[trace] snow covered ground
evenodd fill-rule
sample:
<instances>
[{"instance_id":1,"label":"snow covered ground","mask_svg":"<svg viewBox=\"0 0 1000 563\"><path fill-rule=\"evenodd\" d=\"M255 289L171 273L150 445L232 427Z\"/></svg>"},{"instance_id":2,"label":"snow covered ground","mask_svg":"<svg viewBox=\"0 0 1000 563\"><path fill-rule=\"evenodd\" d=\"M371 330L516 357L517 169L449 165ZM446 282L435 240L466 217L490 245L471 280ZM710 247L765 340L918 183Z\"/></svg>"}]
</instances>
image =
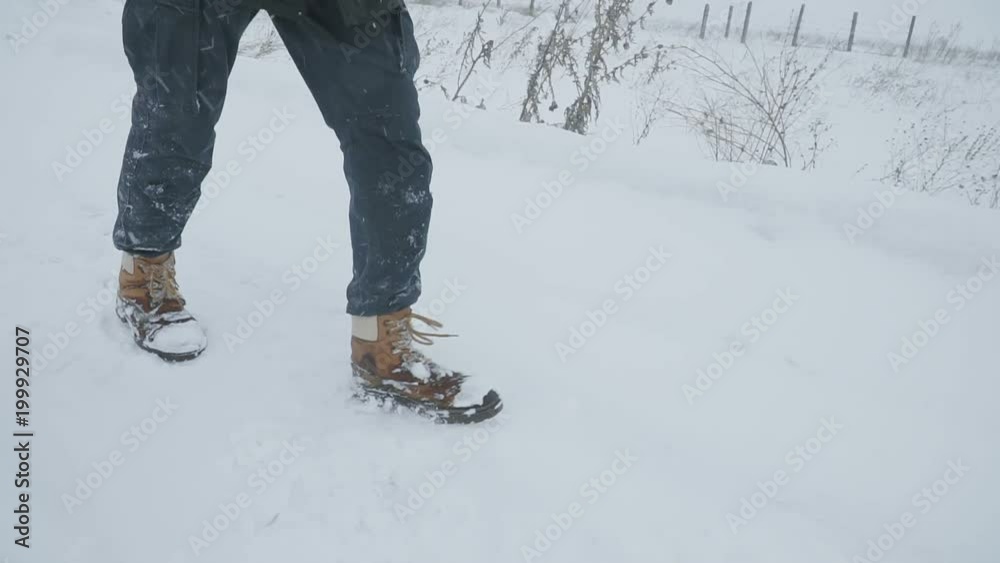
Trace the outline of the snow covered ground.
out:
<instances>
[{"instance_id":1,"label":"snow covered ground","mask_svg":"<svg viewBox=\"0 0 1000 563\"><path fill-rule=\"evenodd\" d=\"M12 563L515 562L837 563L851 561L991 563L1000 557L994 526L1000 504L996 344L1000 306L1000 227L996 213L918 194L895 194L852 173L755 170L703 161L667 133L634 148L627 114L609 110L590 138L514 121L504 111L478 111L425 91L423 127L435 158L435 207L421 309L463 337L434 346L437 357L492 381L506 400L502 418L481 427L446 428L366 410L349 401L348 335L342 292L350 276L346 193L337 146L293 67L281 57L239 60L219 132L215 168L177 258L181 287L209 332L210 349L192 364L169 366L136 350L110 307L119 255L111 246L115 184L128 121L131 76L121 53L116 4L74 0L19 52L0 50L4 134L0 139L0 323L12 341L15 324L32 330L34 363L31 379L31 549L16 546L13 436L4 448L6 543L0 550ZM840 143L863 153L876 142L841 135ZM14 373L9 373L8 415L14 418Z\"/></svg>"}]
</instances>

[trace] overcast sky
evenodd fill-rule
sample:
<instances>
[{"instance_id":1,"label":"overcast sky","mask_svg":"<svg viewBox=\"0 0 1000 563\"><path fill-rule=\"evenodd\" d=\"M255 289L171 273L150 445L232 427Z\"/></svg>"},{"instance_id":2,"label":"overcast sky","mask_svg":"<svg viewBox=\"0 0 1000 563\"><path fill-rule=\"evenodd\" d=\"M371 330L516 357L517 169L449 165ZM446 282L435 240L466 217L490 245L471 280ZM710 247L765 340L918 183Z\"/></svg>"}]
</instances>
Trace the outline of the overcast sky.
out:
<instances>
[{"instance_id":1,"label":"overcast sky","mask_svg":"<svg viewBox=\"0 0 1000 563\"><path fill-rule=\"evenodd\" d=\"M868 37L881 37L879 20L892 25L893 6L898 6L901 12L917 16L917 35L925 34L933 21L946 29L955 23L961 23L963 27L962 36L967 43L982 40L990 47L994 38L1000 36L1000 0L754 0L753 21L764 27L782 27L803 3L807 4L803 27L808 30L849 30L852 13L859 10L859 32ZM714 0L674 0L673 7L662 7L661 15L699 21L706 2L712 5L713 18L724 18L730 4L735 4L741 18L746 1ZM906 19L894 33L905 38L909 15L896 20ZM903 8L916 6L916 10Z\"/></svg>"}]
</instances>

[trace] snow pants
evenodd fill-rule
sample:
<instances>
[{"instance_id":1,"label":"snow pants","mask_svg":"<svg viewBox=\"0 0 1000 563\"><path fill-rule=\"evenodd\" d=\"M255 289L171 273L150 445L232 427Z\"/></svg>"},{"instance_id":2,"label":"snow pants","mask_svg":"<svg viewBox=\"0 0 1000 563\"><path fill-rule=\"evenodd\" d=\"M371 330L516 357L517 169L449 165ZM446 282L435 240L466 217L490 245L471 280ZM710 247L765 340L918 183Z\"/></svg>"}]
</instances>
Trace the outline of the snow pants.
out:
<instances>
[{"instance_id":1,"label":"snow pants","mask_svg":"<svg viewBox=\"0 0 1000 563\"><path fill-rule=\"evenodd\" d=\"M353 252L353 278L347 289L347 313L355 315L377 315L396 311L415 303L420 293L419 265L424 255L432 204L429 186L433 164L420 138L418 96L412 79L420 61L411 19L404 7L385 15L379 25L359 31L352 37L338 37L307 20L272 14L272 22L320 109L325 122L339 138L350 195L349 218ZM118 214L112 237L118 250L155 256L179 248L182 234L201 195L201 184L211 168L216 124L221 115L229 77L237 57L240 38L258 11L245 0L127 0L123 11L123 43L138 88L132 104L132 120L118 186ZM274 216L256 218L264 225L274 220ZM261 89L273 89L271 84L260 84Z\"/></svg>"}]
</instances>

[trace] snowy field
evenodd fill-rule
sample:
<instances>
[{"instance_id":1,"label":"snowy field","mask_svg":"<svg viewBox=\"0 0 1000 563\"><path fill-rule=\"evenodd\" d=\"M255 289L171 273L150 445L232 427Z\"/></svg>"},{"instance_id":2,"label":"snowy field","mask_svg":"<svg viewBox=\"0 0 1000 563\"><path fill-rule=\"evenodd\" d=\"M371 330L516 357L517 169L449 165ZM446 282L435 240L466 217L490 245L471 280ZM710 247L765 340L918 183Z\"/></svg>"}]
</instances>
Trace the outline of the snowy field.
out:
<instances>
[{"instance_id":1,"label":"snowy field","mask_svg":"<svg viewBox=\"0 0 1000 563\"><path fill-rule=\"evenodd\" d=\"M464 104L447 101L435 87L422 89L423 131L435 159L435 204L420 309L462 336L434 346L435 356L493 382L506 401L502 417L480 427L438 427L411 417L370 412L349 400L349 330L342 291L351 276L345 185L338 146L285 53L239 60L218 134L215 165L178 257L179 284L209 335L209 350L194 363L168 366L136 349L111 306L119 255L111 246L115 188L134 87L120 44L120 4L74 0L19 52L0 48L2 124L0 145L0 322L7 337L9 429L15 433L15 325L32 331L30 549L19 547L16 437L4 444L6 542L0 552L11 563L380 563L651 562L690 563L996 563L1000 544L994 529L1000 503L996 348L1000 302L1000 215L956 197L901 192L879 180L895 129L923 116L925 105L960 105L974 123L997 121L997 71L946 66L902 67L911 88L860 90L848 87L885 59L840 55L826 79L823 111L837 142L814 171L713 162L690 131L665 121L637 147L628 85L608 89L601 117L587 137L516 120L525 70L517 64L475 77L477 97ZM422 45L436 29L444 40L459 42L472 10L414 7ZM429 55L421 75L434 78L451 60ZM11 22L35 9L21 4Z\"/></svg>"}]
</instances>

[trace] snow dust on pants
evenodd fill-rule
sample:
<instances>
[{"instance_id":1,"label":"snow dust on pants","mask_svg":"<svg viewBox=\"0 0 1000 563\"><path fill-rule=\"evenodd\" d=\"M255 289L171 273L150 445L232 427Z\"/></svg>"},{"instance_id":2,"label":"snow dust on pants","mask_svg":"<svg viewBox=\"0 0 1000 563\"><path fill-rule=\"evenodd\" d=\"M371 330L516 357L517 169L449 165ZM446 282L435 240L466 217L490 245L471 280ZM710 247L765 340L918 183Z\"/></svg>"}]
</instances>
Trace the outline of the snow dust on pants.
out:
<instances>
[{"instance_id":1,"label":"snow dust on pants","mask_svg":"<svg viewBox=\"0 0 1000 563\"><path fill-rule=\"evenodd\" d=\"M327 125L336 131L344 158L344 171L351 195L349 214L353 253L353 278L347 289L347 312L356 315L377 315L396 311L415 303L420 293L419 265L424 255L432 202L429 186L432 166L418 127L419 105L413 78L420 60L410 16L405 10L386 15L388 23L373 36L358 35L357 42L341 42L306 20L272 17L273 23L319 107ZM171 251L181 246L181 235L201 195L201 184L211 167L215 136L214 128L221 115L229 77L237 56L239 40L258 10L241 7L242 0L127 0L123 14L123 43L138 88L132 104L132 125L127 142L118 188L118 215L112 235L117 249L151 256ZM211 214L198 216L211 221Z\"/></svg>"}]
</instances>

